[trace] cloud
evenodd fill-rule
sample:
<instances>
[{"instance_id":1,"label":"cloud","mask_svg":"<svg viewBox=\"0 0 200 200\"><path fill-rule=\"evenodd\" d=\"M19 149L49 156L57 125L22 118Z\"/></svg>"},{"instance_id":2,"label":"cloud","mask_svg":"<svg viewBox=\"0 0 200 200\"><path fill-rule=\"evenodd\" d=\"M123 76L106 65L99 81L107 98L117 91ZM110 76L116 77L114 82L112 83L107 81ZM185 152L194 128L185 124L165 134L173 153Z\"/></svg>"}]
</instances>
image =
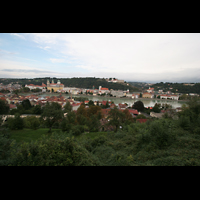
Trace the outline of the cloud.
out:
<instances>
[{"instance_id":1,"label":"cloud","mask_svg":"<svg viewBox=\"0 0 200 200\"><path fill-rule=\"evenodd\" d=\"M41 46L37 46L40 48L44 50L46 50L50 48L52 47L47 46L43 47Z\"/></svg>"},{"instance_id":2,"label":"cloud","mask_svg":"<svg viewBox=\"0 0 200 200\"><path fill-rule=\"evenodd\" d=\"M50 61L53 63L64 63L66 61L63 59L50 58Z\"/></svg>"},{"instance_id":3,"label":"cloud","mask_svg":"<svg viewBox=\"0 0 200 200\"><path fill-rule=\"evenodd\" d=\"M13 55L18 54L16 52L12 52L1 49L0 50L0 56L7 55Z\"/></svg>"},{"instance_id":4,"label":"cloud","mask_svg":"<svg viewBox=\"0 0 200 200\"><path fill-rule=\"evenodd\" d=\"M25 40L27 39L23 36L23 35L15 33L11 33L10 35L13 35Z\"/></svg>"},{"instance_id":5,"label":"cloud","mask_svg":"<svg viewBox=\"0 0 200 200\"><path fill-rule=\"evenodd\" d=\"M17 72L21 73L22 72L27 73L31 72L36 73L52 73L52 74L56 72L48 71L33 69L2 69L1 71L13 72Z\"/></svg>"},{"instance_id":6,"label":"cloud","mask_svg":"<svg viewBox=\"0 0 200 200\"><path fill-rule=\"evenodd\" d=\"M62 71L69 78L69 66L62 67L64 62L70 64L70 75L80 76L111 77L115 76L117 78L127 80L147 81L180 80L199 79L198 75L200 67L200 59L199 55L200 49L200 34L191 34L163 33L165 34L147 33L143 34L139 33L86 33L79 34L69 33L55 33L51 34L41 33L29 33L21 35L16 33L12 35L23 37L35 43L37 48L45 50L45 56L50 52L49 60L56 65L56 71ZM41 70L44 69L41 63ZM51 69L54 71L54 64Z\"/></svg>"}]
</instances>

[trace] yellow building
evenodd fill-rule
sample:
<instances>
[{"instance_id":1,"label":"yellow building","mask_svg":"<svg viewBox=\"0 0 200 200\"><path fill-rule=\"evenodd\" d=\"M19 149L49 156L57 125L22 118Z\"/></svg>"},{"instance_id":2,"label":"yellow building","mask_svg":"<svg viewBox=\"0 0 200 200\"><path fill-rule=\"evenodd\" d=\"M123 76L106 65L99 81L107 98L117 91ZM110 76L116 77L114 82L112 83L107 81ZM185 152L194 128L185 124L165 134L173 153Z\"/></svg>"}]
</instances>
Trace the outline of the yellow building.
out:
<instances>
[{"instance_id":1,"label":"yellow building","mask_svg":"<svg viewBox=\"0 0 200 200\"><path fill-rule=\"evenodd\" d=\"M149 93L143 93L142 96L144 98L153 98L153 94Z\"/></svg>"},{"instance_id":2,"label":"yellow building","mask_svg":"<svg viewBox=\"0 0 200 200\"><path fill-rule=\"evenodd\" d=\"M63 90L64 86L64 84L61 84L60 80L56 81L58 82L56 83L55 84L53 79L51 84L49 81L48 79L47 82L47 90L51 90L49 91L52 92L52 88L55 93L57 90Z\"/></svg>"}]
</instances>

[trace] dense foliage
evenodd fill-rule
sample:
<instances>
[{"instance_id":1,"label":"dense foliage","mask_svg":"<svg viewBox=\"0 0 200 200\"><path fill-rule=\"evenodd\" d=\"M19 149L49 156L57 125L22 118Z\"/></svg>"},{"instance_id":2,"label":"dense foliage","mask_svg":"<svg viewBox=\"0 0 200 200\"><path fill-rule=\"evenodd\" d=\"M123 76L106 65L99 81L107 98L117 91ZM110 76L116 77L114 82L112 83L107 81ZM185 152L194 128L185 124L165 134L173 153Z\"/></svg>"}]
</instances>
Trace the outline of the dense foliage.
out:
<instances>
[{"instance_id":1,"label":"dense foliage","mask_svg":"<svg viewBox=\"0 0 200 200\"><path fill-rule=\"evenodd\" d=\"M63 128L63 132L55 132L40 139L34 142L14 144L7 135L0 131L0 165L16 165L29 166L27 165L46 166L50 165L81 166L89 165L98 166L153 166L196 166L200 165L199 155L200 151L200 104L197 99L192 99L187 106L182 106L182 111L177 114L177 119L175 120L167 117L160 119L149 120L145 123L133 122L125 123L129 120L128 116L122 115L115 109L109 113L111 126L122 125L122 128L114 132L106 132L100 133L93 129L98 127L97 121L101 108L92 105L88 108L83 104L77 112L69 112L62 122Z\"/></svg>"},{"instance_id":2,"label":"dense foliage","mask_svg":"<svg viewBox=\"0 0 200 200\"><path fill-rule=\"evenodd\" d=\"M3 114L8 114L9 110L10 110L9 106L7 102L1 99L0 100L0 115Z\"/></svg>"},{"instance_id":3,"label":"dense foliage","mask_svg":"<svg viewBox=\"0 0 200 200\"><path fill-rule=\"evenodd\" d=\"M159 83L157 83L151 86L155 89L153 90L163 90L165 92L170 91L174 93L182 93L186 94L191 93L195 93L200 94L200 83L196 83L192 86L188 85L184 85L184 83L176 83L164 82L166 83L161 82ZM171 88L173 89L170 89Z\"/></svg>"}]
</instances>

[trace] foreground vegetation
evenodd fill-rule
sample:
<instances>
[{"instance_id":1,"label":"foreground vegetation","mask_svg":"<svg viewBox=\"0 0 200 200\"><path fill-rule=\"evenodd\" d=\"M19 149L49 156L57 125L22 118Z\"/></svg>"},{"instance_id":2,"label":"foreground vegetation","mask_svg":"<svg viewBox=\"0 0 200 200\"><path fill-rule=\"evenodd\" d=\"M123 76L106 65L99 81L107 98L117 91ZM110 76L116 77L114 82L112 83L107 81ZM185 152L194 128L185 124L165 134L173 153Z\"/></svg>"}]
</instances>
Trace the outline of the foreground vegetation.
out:
<instances>
[{"instance_id":1,"label":"foreground vegetation","mask_svg":"<svg viewBox=\"0 0 200 200\"><path fill-rule=\"evenodd\" d=\"M119 127L110 132L98 132L92 129L89 133L84 128L85 121L83 116L88 114L82 105L79 111L79 124L74 114L70 114L71 118L66 118L64 122L60 122L63 129L58 130L52 129L52 133L48 133L48 129L39 128L34 132L29 129L17 130L11 130L3 128L0 131L0 165L7 166L94 166L196 166L200 165L200 161L199 157L200 151L200 103L194 99L188 103L188 107L183 106L182 111L177 114L177 121L166 115L165 118L152 120L142 124L128 120L120 120L116 116L118 112L115 108L111 114L110 121L116 120L123 125L121 129ZM96 126L94 122L94 126L91 124L94 129ZM118 125L113 122L114 127Z\"/></svg>"}]
</instances>

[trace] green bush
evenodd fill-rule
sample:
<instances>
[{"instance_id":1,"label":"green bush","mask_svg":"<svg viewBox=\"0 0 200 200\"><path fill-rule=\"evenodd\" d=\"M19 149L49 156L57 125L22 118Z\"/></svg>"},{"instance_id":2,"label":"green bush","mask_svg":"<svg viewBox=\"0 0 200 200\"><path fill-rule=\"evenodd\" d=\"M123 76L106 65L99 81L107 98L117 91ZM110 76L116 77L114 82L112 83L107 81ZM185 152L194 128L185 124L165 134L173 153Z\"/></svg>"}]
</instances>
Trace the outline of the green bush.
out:
<instances>
[{"instance_id":1,"label":"green bush","mask_svg":"<svg viewBox=\"0 0 200 200\"><path fill-rule=\"evenodd\" d=\"M77 126L73 126L71 129L72 135L77 136L78 136L83 133L84 133L84 126L82 125L75 125Z\"/></svg>"},{"instance_id":2,"label":"green bush","mask_svg":"<svg viewBox=\"0 0 200 200\"><path fill-rule=\"evenodd\" d=\"M161 166L183 166L187 165L187 163L179 157L173 156L169 156L164 158L162 157L163 158L158 158L152 161L152 165Z\"/></svg>"},{"instance_id":3,"label":"green bush","mask_svg":"<svg viewBox=\"0 0 200 200\"><path fill-rule=\"evenodd\" d=\"M15 142L11 139L10 138L10 133L7 128L6 130L5 128L4 130L4 128L0 130L0 166L7 166L9 164L10 160L11 147L14 143Z\"/></svg>"},{"instance_id":4,"label":"green bush","mask_svg":"<svg viewBox=\"0 0 200 200\"><path fill-rule=\"evenodd\" d=\"M98 160L89 152L75 141L75 139L68 137L63 133L54 133L50 136L44 136L39 140L34 142L21 144L18 149L13 149L11 157L12 162L8 165L13 166L84 166L99 165Z\"/></svg>"},{"instance_id":5,"label":"green bush","mask_svg":"<svg viewBox=\"0 0 200 200\"><path fill-rule=\"evenodd\" d=\"M172 144L176 139L176 137L174 133L175 126L173 124L170 120L162 119L160 120L156 120L154 121L150 124L148 129L140 129L140 133L141 134L137 135L137 145L138 149L140 149L144 147L146 145L150 143L155 143L158 148L161 149L165 148Z\"/></svg>"},{"instance_id":6,"label":"green bush","mask_svg":"<svg viewBox=\"0 0 200 200\"><path fill-rule=\"evenodd\" d=\"M94 139L93 140L91 144L92 147L95 148L98 146L100 146L104 144L107 140L107 138L106 137L101 135L101 136L98 137Z\"/></svg>"},{"instance_id":7,"label":"green bush","mask_svg":"<svg viewBox=\"0 0 200 200\"><path fill-rule=\"evenodd\" d=\"M40 124L40 123L39 119L34 116L30 116L28 117L27 117L23 119L24 121L24 126L25 128L29 128L35 130L39 128Z\"/></svg>"},{"instance_id":8,"label":"green bush","mask_svg":"<svg viewBox=\"0 0 200 200\"><path fill-rule=\"evenodd\" d=\"M19 129L17 130L22 129L24 128L24 121L23 120L18 113L16 113L14 118L8 118L8 128L12 130Z\"/></svg>"},{"instance_id":9,"label":"green bush","mask_svg":"<svg viewBox=\"0 0 200 200\"><path fill-rule=\"evenodd\" d=\"M189 125L191 125L190 120L190 118L186 116L181 116L178 120L179 126L183 128L185 130L190 130L191 126Z\"/></svg>"}]
</instances>

